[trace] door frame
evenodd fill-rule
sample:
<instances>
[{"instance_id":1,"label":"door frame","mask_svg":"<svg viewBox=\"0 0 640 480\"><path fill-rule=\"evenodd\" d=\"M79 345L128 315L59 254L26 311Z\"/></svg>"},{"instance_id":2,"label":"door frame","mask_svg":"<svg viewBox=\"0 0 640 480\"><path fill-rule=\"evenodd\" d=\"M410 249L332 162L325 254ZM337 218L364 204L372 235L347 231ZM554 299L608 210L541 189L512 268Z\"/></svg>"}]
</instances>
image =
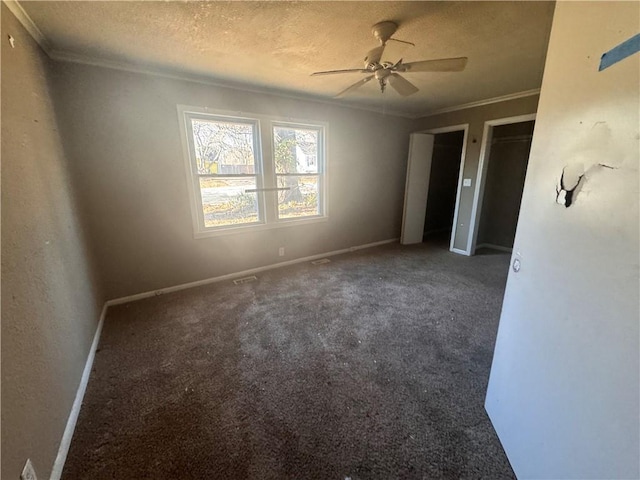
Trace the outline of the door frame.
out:
<instances>
[{"instance_id":1,"label":"door frame","mask_svg":"<svg viewBox=\"0 0 640 480\"><path fill-rule=\"evenodd\" d=\"M460 124L419 131L415 133L425 133L434 135L453 132L462 131L464 132L463 137L462 150L459 168L454 215L450 240L449 250L455 253L465 255L470 255L469 250L461 250L454 247L457 230L458 218L461 195L466 154L469 128L469 123L464 124Z\"/></svg>"},{"instance_id":2,"label":"door frame","mask_svg":"<svg viewBox=\"0 0 640 480\"><path fill-rule=\"evenodd\" d=\"M490 147L493 135L493 127L536 120L536 113L502 118L485 121L478 166L476 177L476 187L473 200L470 223L471 227L469 231L468 248L468 255L474 255L477 244L477 238L482 207L482 201L484 198L484 191L490 153Z\"/></svg>"}]
</instances>

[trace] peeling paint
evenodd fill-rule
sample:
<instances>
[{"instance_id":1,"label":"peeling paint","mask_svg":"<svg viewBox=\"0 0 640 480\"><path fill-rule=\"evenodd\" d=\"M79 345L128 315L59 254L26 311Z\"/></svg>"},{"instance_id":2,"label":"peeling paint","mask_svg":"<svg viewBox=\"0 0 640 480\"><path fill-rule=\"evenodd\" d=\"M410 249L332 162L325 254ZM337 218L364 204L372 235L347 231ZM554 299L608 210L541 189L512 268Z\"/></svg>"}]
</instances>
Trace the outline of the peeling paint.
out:
<instances>
[{"instance_id":1,"label":"peeling paint","mask_svg":"<svg viewBox=\"0 0 640 480\"><path fill-rule=\"evenodd\" d=\"M586 180L589 174L592 174L601 169L609 169L614 170L618 168L602 163L593 164L589 169L585 170L582 163L575 163L564 167L556 188L556 203L563 205L567 208L573 204L582 186Z\"/></svg>"},{"instance_id":2,"label":"peeling paint","mask_svg":"<svg viewBox=\"0 0 640 480\"><path fill-rule=\"evenodd\" d=\"M581 163L576 165L566 166L563 170L560 179L556 188L556 203L563 205L567 208L574 202L574 194L581 181L584 176L584 169Z\"/></svg>"}]
</instances>

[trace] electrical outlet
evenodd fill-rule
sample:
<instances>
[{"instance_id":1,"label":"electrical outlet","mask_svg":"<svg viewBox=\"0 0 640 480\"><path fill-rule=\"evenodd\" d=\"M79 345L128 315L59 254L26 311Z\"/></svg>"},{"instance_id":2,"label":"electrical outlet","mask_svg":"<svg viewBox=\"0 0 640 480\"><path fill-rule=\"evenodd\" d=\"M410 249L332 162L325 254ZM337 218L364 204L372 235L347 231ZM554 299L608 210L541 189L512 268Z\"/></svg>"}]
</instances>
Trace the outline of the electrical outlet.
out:
<instances>
[{"instance_id":1,"label":"electrical outlet","mask_svg":"<svg viewBox=\"0 0 640 480\"><path fill-rule=\"evenodd\" d=\"M27 460L21 474L20 479L23 480L37 480L37 477L32 463L30 459L27 459Z\"/></svg>"},{"instance_id":2,"label":"electrical outlet","mask_svg":"<svg viewBox=\"0 0 640 480\"><path fill-rule=\"evenodd\" d=\"M285 249L284 247L280 247L278 251L279 256L284 256L285 254Z\"/></svg>"}]
</instances>

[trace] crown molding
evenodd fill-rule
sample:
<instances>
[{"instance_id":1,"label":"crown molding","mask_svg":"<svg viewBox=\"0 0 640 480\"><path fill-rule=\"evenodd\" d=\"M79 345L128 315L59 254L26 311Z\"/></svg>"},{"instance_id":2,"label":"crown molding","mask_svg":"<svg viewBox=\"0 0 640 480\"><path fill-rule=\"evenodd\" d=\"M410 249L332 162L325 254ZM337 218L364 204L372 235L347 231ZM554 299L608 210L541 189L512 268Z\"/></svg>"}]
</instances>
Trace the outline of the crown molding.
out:
<instances>
[{"instance_id":1,"label":"crown molding","mask_svg":"<svg viewBox=\"0 0 640 480\"><path fill-rule=\"evenodd\" d=\"M17 0L2 0L2 1L43 50L50 56L51 46L41 31L29 16Z\"/></svg>"},{"instance_id":2,"label":"crown molding","mask_svg":"<svg viewBox=\"0 0 640 480\"><path fill-rule=\"evenodd\" d=\"M418 116L414 116L414 118L419 118L428 117L441 114L477 107L523 98L540 94L540 88L536 89L533 89L491 98L454 106L431 111L427 113Z\"/></svg>"},{"instance_id":3,"label":"crown molding","mask_svg":"<svg viewBox=\"0 0 640 480\"><path fill-rule=\"evenodd\" d=\"M175 71L169 71L165 69L131 64L131 63L108 60L59 50L48 51L51 60L56 61L83 64L133 73L156 76L176 80L196 83L223 88L266 95L272 95L295 100L319 103L331 106L353 109L404 118L411 119L413 115L397 111L385 109L383 113L382 108L353 104L349 104L312 95L302 95L271 88L244 84L236 82L227 82L206 76Z\"/></svg>"},{"instance_id":4,"label":"crown molding","mask_svg":"<svg viewBox=\"0 0 640 480\"><path fill-rule=\"evenodd\" d=\"M362 105L354 104L349 104L312 95L304 95L291 93L276 89L221 81L210 77L180 72L170 72L163 69L141 66L123 62L114 61L53 49L44 35L20 4L18 0L1 0L9 9L48 56L55 61L77 63L147 75L152 75L171 79L197 83L247 92L272 95L295 100L320 103L330 106L346 108L409 119L413 118L413 115L397 111Z\"/></svg>"},{"instance_id":5,"label":"crown molding","mask_svg":"<svg viewBox=\"0 0 640 480\"><path fill-rule=\"evenodd\" d=\"M416 119L522 98L536 95L540 93L540 89L534 89L435 110L422 114L416 114L363 105L344 103L340 101L312 95L297 94L267 87L227 82L210 77L182 72L173 72L162 69L103 59L60 50L54 50L41 31L20 4L19 0L1 0L16 17L38 44L51 59L56 61L76 63L112 69L134 73L157 76L170 79L190 82L247 92L270 95L301 101L314 102L330 106L346 108L409 119Z\"/></svg>"}]
</instances>

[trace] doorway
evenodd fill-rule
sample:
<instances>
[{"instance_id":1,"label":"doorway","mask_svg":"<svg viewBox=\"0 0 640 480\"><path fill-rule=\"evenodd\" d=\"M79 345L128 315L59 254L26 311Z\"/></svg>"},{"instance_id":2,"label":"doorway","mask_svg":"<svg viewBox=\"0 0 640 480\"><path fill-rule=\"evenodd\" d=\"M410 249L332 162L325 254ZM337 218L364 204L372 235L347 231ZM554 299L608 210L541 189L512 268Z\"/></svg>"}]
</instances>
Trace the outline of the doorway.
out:
<instances>
[{"instance_id":1,"label":"doorway","mask_svg":"<svg viewBox=\"0 0 640 480\"><path fill-rule=\"evenodd\" d=\"M497 123L486 125L483 143L481 178L475 223L473 246L474 254L479 249L487 249L510 252L513 247L534 127L534 118L528 120L505 123Z\"/></svg>"},{"instance_id":2,"label":"doorway","mask_svg":"<svg viewBox=\"0 0 640 480\"><path fill-rule=\"evenodd\" d=\"M410 142L401 239L401 243L406 245L420 243L426 240L448 243L449 250L458 252L454 248L456 229L452 227L456 224L460 199L460 191L468 131L468 124L464 124L436 129L410 135Z\"/></svg>"},{"instance_id":3,"label":"doorway","mask_svg":"<svg viewBox=\"0 0 640 480\"><path fill-rule=\"evenodd\" d=\"M453 132L434 134L434 144L425 213L425 221L423 233L423 241L439 242L443 240L447 242L451 239L456 203L457 191L464 137L464 131L453 131Z\"/></svg>"}]
</instances>

